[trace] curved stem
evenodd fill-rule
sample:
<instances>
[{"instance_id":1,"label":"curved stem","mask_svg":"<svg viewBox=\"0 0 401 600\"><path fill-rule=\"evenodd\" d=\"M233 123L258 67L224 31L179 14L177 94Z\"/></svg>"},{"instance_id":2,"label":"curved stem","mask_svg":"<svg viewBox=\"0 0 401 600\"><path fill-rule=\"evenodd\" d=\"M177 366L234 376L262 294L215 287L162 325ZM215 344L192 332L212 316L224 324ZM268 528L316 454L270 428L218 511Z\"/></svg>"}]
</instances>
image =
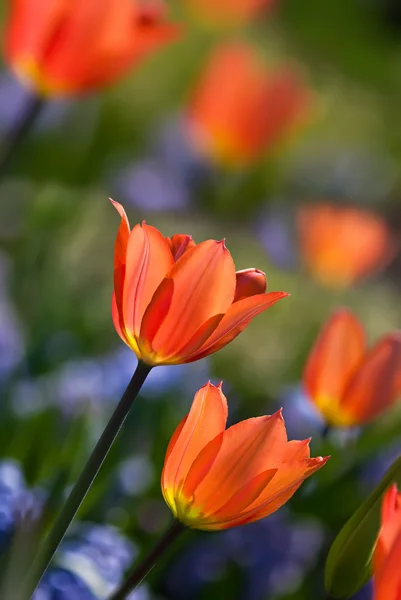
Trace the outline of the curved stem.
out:
<instances>
[{"instance_id":1,"label":"curved stem","mask_svg":"<svg viewBox=\"0 0 401 600\"><path fill-rule=\"evenodd\" d=\"M329 436L332 430L332 428L329 424L325 424L325 425L322 430L321 434L321 438L324 440L326 440Z\"/></svg>"},{"instance_id":2,"label":"curved stem","mask_svg":"<svg viewBox=\"0 0 401 600\"><path fill-rule=\"evenodd\" d=\"M0 146L0 177L4 175L14 158L16 152L23 142L46 104L46 100L39 96L29 93L21 110L21 111L12 127L6 134Z\"/></svg>"},{"instance_id":3,"label":"curved stem","mask_svg":"<svg viewBox=\"0 0 401 600\"><path fill-rule=\"evenodd\" d=\"M85 466L41 547L31 567L23 584L22 593L19 597L24 600L30 598L40 581L57 549L93 482L128 414L131 407L152 367L139 361L134 374L124 394L116 408Z\"/></svg>"},{"instance_id":4,"label":"curved stem","mask_svg":"<svg viewBox=\"0 0 401 600\"><path fill-rule=\"evenodd\" d=\"M180 522L175 520L172 524L148 554L131 573L126 580L108 600L124 600L142 581L151 570L158 560L172 544L175 540L186 528Z\"/></svg>"}]
</instances>

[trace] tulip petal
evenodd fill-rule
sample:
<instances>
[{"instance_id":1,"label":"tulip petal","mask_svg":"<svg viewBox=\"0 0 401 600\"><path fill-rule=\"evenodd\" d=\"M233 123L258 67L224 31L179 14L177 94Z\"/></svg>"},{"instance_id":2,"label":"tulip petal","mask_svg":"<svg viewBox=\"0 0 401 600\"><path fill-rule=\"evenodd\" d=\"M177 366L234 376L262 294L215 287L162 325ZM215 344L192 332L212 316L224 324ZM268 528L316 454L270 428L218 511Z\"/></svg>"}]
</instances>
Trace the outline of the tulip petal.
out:
<instances>
[{"instance_id":1,"label":"tulip petal","mask_svg":"<svg viewBox=\"0 0 401 600\"><path fill-rule=\"evenodd\" d=\"M138 358L141 358L141 353L138 345L135 338L128 336L123 323L120 316L117 306L115 293L113 291L112 298L112 318L114 326L118 334L123 341L125 343L134 351Z\"/></svg>"},{"instance_id":2,"label":"tulip petal","mask_svg":"<svg viewBox=\"0 0 401 600\"><path fill-rule=\"evenodd\" d=\"M383 268L391 259L394 254L395 246L386 223L378 216L368 211L325 203L314 205L308 204L301 207L298 214L298 227L301 251L304 261L312 273L326 285L339 288L348 286L357 280Z\"/></svg>"},{"instance_id":3,"label":"tulip petal","mask_svg":"<svg viewBox=\"0 0 401 600\"><path fill-rule=\"evenodd\" d=\"M206 445L224 431L227 417L227 404L226 399L220 388L208 383L196 393L189 413L179 432L173 435L174 441L166 457L162 480L162 489L171 490L176 497L178 488L183 482L197 456Z\"/></svg>"},{"instance_id":4,"label":"tulip petal","mask_svg":"<svg viewBox=\"0 0 401 600\"><path fill-rule=\"evenodd\" d=\"M226 518L231 521L233 515L237 515L247 508L255 501L277 473L278 469L270 469L261 473L250 480L242 487L217 511L213 515L206 520L209 523L215 520L221 523Z\"/></svg>"},{"instance_id":5,"label":"tulip petal","mask_svg":"<svg viewBox=\"0 0 401 600\"><path fill-rule=\"evenodd\" d=\"M401 531L398 531L398 534L389 552L382 569L378 572L374 571L374 578L375 600L401 600L401 572L400 568L401 546Z\"/></svg>"},{"instance_id":6,"label":"tulip petal","mask_svg":"<svg viewBox=\"0 0 401 600\"><path fill-rule=\"evenodd\" d=\"M318 404L322 401L328 401L338 405L345 389L351 377L362 361L365 351L365 335L361 325L351 312L344 309L335 312L325 325L315 343L310 354L304 371L303 380L305 388L312 401Z\"/></svg>"},{"instance_id":7,"label":"tulip petal","mask_svg":"<svg viewBox=\"0 0 401 600\"><path fill-rule=\"evenodd\" d=\"M123 309L124 321L126 329L138 338L142 319L146 309L151 301L156 290L174 263L172 255L165 239L158 230L143 223L142 226L136 225L131 232L128 242L126 257L126 271L123 296Z\"/></svg>"},{"instance_id":8,"label":"tulip petal","mask_svg":"<svg viewBox=\"0 0 401 600\"><path fill-rule=\"evenodd\" d=\"M180 234L175 234L170 238L166 238L171 250L173 256L175 261L176 261L188 250L192 248L196 245L194 241L190 235Z\"/></svg>"},{"instance_id":9,"label":"tulip petal","mask_svg":"<svg viewBox=\"0 0 401 600\"><path fill-rule=\"evenodd\" d=\"M236 288L234 302L253 295L264 294L266 291L266 277L264 272L254 268L236 271Z\"/></svg>"},{"instance_id":10,"label":"tulip petal","mask_svg":"<svg viewBox=\"0 0 401 600\"><path fill-rule=\"evenodd\" d=\"M287 441L285 427L281 412L279 411L273 415L245 420L231 427L224 433L222 445L216 458L210 470L196 489L189 489L186 481L183 489L186 496L191 492L195 498L194 505L202 507L202 511L207 515L215 513L248 482L261 473L269 469L276 468L281 462ZM195 461L189 473L198 468ZM201 452L198 459L201 464L203 458Z\"/></svg>"},{"instance_id":11,"label":"tulip petal","mask_svg":"<svg viewBox=\"0 0 401 600\"><path fill-rule=\"evenodd\" d=\"M353 419L355 423L361 424L372 420L382 413L385 409L395 402L400 392L398 385L399 375L401 368L401 331L386 336L374 346L368 354L360 367L354 375L345 391L340 407Z\"/></svg>"},{"instance_id":12,"label":"tulip petal","mask_svg":"<svg viewBox=\"0 0 401 600\"><path fill-rule=\"evenodd\" d=\"M229 309L214 332L199 349L189 356L186 362L197 360L217 351L226 345L241 333L248 325L254 317L270 307L278 301L290 295L283 292L272 292L267 294L260 294L245 298L234 303Z\"/></svg>"},{"instance_id":13,"label":"tulip petal","mask_svg":"<svg viewBox=\"0 0 401 600\"><path fill-rule=\"evenodd\" d=\"M283 462L291 462L310 458L310 454L309 443L311 438L302 441L294 440L287 442L287 443L284 455Z\"/></svg>"},{"instance_id":14,"label":"tulip petal","mask_svg":"<svg viewBox=\"0 0 401 600\"><path fill-rule=\"evenodd\" d=\"M217 328L224 316L223 314L213 316L209 319L200 327L189 341L185 343L185 345L177 350L170 360L173 362L177 361L182 362L187 362L184 357L193 355L201 347Z\"/></svg>"},{"instance_id":15,"label":"tulip petal","mask_svg":"<svg viewBox=\"0 0 401 600\"><path fill-rule=\"evenodd\" d=\"M139 344L142 353L151 359L153 355L152 344L153 340L170 309L174 290L174 281L171 279L164 279L155 292L149 305L146 310L142 320L139 339Z\"/></svg>"},{"instance_id":16,"label":"tulip petal","mask_svg":"<svg viewBox=\"0 0 401 600\"><path fill-rule=\"evenodd\" d=\"M306 478L310 476L322 467L330 457L318 457L283 463L280 467L277 473L271 482L254 503L253 505L249 506L247 512L256 509L259 515L266 516L274 512L290 499L295 492Z\"/></svg>"},{"instance_id":17,"label":"tulip petal","mask_svg":"<svg viewBox=\"0 0 401 600\"><path fill-rule=\"evenodd\" d=\"M208 530L228 528L249 523L267 516L271 514L277 510L290 499L300 486L305 479L310 476L322 467L327 461L329 457L324 458L318 457L319 458L306 459L289 463L283 463L271 481L254 502L250 505L239 515L230 520L226 519L222 523L216 522L212 523Z\"/></svg>"},{"instance_id":18,"label":"tulip petal","mask_svg":"<svg viewBox=\"0 0 401 600\"><path fill-rule=\"evenodd\" d=\"M208 240L185 252L172 268L167 278L174 280L174 292L170 309L160 328L154 338L152 343L153 351L166 361L170 357L177 355L177 351L190 341L199 329L212 317L226 313L233 300L235 288L235 268L230 254L223 243ZM153 301L149 308L148 318L152 320L152 312L155 307Z\"/></svg>"},{"instance_id":19,"label":"tulip petal","mask_svg":"<svg viewBox=\"0 0 401 600\"><path fill-rule=\"evenodd\" d=\"M110 199L111 202L121 216L121 222L117 233L114 251L114 287L116 308L118 315L119 326L117 328L116 321L117 321L113 311L113 322L118 332L125 330L123 315L123 291L126 268L126 256L128 241L130 234L130 225L125 211L121 204Z\"/></svg>"},{"instance_id":20,"label":"tulip petal","mask_svg":"<svg viewBox=\"0 0 401 600\"><path fill-rule=\"evenodd\" d=\"M401 492L398 492L396 484L393 484L386 492L382 500L381 519L382 523L374 553L374 573L380 573L384 567L388 555L397 535L401 532Z\"/></svg>"},{"instance_id":21,"label":"tulip petal","mask_svg":"<svg viewBox=\"0 0 401 600\"><path fill-rule=\"evenodd\" d=\"M24 59L29 56L36 61L43 53L43 46L44 38L49 36L65 10L65 3L57 2L36 2L32 0L12 0L8 27L6 27L5 34L5 47L6 57L12 65L17 58Z\"/></svg>"}]
</instances>

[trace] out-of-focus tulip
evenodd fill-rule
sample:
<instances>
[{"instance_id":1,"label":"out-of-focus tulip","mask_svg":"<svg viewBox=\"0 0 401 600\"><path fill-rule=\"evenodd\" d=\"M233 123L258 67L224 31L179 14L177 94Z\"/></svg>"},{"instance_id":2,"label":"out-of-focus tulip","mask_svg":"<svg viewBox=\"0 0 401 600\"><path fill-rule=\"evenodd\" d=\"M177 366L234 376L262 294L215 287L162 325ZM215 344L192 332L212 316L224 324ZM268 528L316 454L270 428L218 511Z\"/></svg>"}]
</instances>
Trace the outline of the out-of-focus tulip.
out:
<instances>
[{"instance_id":1,"label":"out-of-focus tulip","mask_svg":"<svg viewBox=\"0 0 401 600\"><path fill-rule=\"evenodd\" d=\"M298 227L300 248L303 260L310 272L324 284L333 287L346 287L358 280L385 267L394 255L395 246L387 226L381 218L365 210L323 203L314 205L306 205L301 207L298 214Z\"/></svg>"},{"instance_id":2,"label":"out-of-focus tulip","mask_svg":"<svg viewBox=\"0 0 401 600\"><path fill-rule=\"evenodd\" d=\"M244 24L270 8L275 2L275 0L219 0L219 3L212 0L184 0L196 18L206 25L211 27L232 26L239 26Z\"/></svg>"},{"instance_id":3,"label":"out-of-focus tulip","mask_svg":"<svg viewBox=\"0 0 401 600\"><path fill-rule=\"evenodd\" d=\"M137 0L11 0L11 8L5 37L5 58L18 77L38 94L47 96L76 94L100 88L116 80L153 50L175 38L177 34L176 27L164 21L165 7L157 0L149 2Z\"/></svg>"},{"instance_id":4,"label":"out-of-focus tulip","mask_svg":"<svg viewBox=\"0 0 401 600\"><path fill-rule=\"evenodd\" d=\"M347 427L364 424L376 418L394 403L401 392L401 332L397 331L384 336L370 349L366 349L365 333L360 323L352 313L344 308L336 311L323 327L313 347L306 364L303 377L304 385L309 396L330 425Z\"/></svg>"},{"instance_id":5,"label":"out-of-focus tulip","mask_svg":"<svg viewBox=\"0 0 401 600\"><path fill-rule=\"evenodd\" d=\"M197 360L217 351L236 337L250 322L254 317L288 295L283 292L265 293L266 285L265 275L253 268L236 273L233 260L223 241L208 240L196 245L190 236L178 235L166 239L157 229L144 223L136 225L131 231L125 211L120 204L112 202L122 217L116 240L114 260L114 291L112 303L113 322L119 335L141 360L150 365L187 363Z\"/></svg>"},{"instance_id":6,"label":"out-of-focus tulip","mask_svg":"<svg viewBox=\"0 0 401 600\"><path fill-rule=\"evenodd\" d=\"M401 493L397 491L397 487L395 483L387 491L383 499L382 508L381 526L374 555L374 600L401 600Z\"/></svg>"},{"instance_id":7,"label":"out-of-focus tulip","mask_svg":"<svg viewBox=\"0 0 401 600\"><path fill-rule=\"evenodd\" d=\"M258 159L261 155L290 134L304 121L310 105L310 92L300 81L295 73L289 67L281 67L271 71L265 66L257 51L245 43L238 43L219 47L212 56L195 90L187 111L187 119L189 135L195 148L208 159L227 166L240 166L249 164Z\"/></svg>"},{"instance_id":8,"label":"out-of-focus tulip","mask_svg":"<svg viewBox=\"0 0 401 600\"><path fill-rule=\"evenodd\" d=\"M227 403L221 388L208 383L196 393L190 412L181 422L172 437L167 450L161 483L164 498L176 518L188 527L207 530L221 530L255 521L273 513L292 497L303 481L324 465L328 458L310 458L309 440L288 442L281 410L272 415L248 419L226 429Z\"/></svg>"}]
</instances>

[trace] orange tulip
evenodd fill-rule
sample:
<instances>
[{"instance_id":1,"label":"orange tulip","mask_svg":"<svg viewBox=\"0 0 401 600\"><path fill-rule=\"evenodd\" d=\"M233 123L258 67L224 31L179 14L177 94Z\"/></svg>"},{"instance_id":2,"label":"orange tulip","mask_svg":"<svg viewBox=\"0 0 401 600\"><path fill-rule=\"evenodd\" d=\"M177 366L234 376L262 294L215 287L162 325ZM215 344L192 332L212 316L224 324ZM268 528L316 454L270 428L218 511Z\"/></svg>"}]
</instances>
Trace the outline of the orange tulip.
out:
<instances>
[{"instance_id":1,"label":"orange tulip","mask_svg":"<svg viewBox=\"0 0 401 600\"><path fill-rule=\"evenodd\" d=\"M141 0L11 0L11 9L6 29L5 50L6 60L21 80L41 95L67 95L97 89L116 80L135 64L140 61L150 52L174 38L177 32L174 26L164 21L164 7L158 0L148 3Z\"/></svg>"},{"instance_id":2,"label":"orange tulip","mask_svg":"<svg viewBox=\"0 0 401 600\"><path fill-rule=\"evenodd\" d=\"M265 293L267 279L261 271L250 269L236 273L234 263L223 241L208 240L197 245L188 235L177 235L167 239L157 230L144 222L131 230L125 211L119 203L112 202L122 217L116 240L114 262L114 291L112 303L112 314L115 327L121 338L135 353L137 357L149 365L173 364L192 362L215 352L226 345L242 331L254 317L288 295L283 292Z\"/></svg>"},{"instance_id":3,"label":"orange tulip","mask_svg":"<svg viewBox=\"0 0 401 600\"><path fill-rule=\"evenodd\" d=\"M192 13L207 25L212 27L229 26L239 26L256 17L265 10L269 9L275 2L275 0L220 0L216 2L213 0L185 0Z\"/></svg>"},{"instance_id":4,"label":"orange tulip","mask_svg":"<svg viewBox=\"0 0 401 600\"><path fill-rule=\"evenodd\" d=\"M230 166L239 166L251 163L290 133L305 117L309 104L309 92L300 82L295 74L288 68L281 68L270 72L262 62L259 54L247 44L238 44L219 47L213 54L204 74L196 89L188 110L187 119L189 134L195 147L210 160Z\"/></svg>"},{"instance_id":5,"label":"orange tulip","mask_svg":"<svg viewBox=\"0 0 401 600\"><path fill-rule=\"evenodd\" d=\"M384 336L369 351L366 347L365 336L362 326L349 310L342 309L335 312L324 326L313 347L305 367L303 380L306 392L330 425L345 427L364 424L376 418L395 402L401 391L401 332L397 331Z\"/></svg>"},{"instance_id":6,"label":"orange tulip","mask_svg":"<svg viewBox=\"0 0 401 600\"><path fill-rule=\"evenodd\" d=\"M220 386L216 387L209 382L196 393L190 412L181 422L172 437L168 447L161 479L161 486L165 500L176 518L188 527L206 530L220 530L252 522L270 515L290 499L304 480L323 466L329 457L310 458L309 440L288 442L283 418L280 410L273 415L248 419L226 429L227 411L227 402Z\"/></svg>"},{"instance_id":7,"label":"orange tulip","mask_svg":"<svg viewBox=\"0 0 401 600\"><path fill-rule=\"evenodd\" d=\"M374 568L374 600L401 600L401 493L397 491L397 487L394 483L387 491L383 499L382 508L381 528L379 534L377 544L375 549L373 562Z\"/></svg>"},{"instance_id":8,"label":"orange tulip","mask_svg":"<svg viewBox=\"0 0 401 600\"><path fill-rule=\"evenodd\" d=\"M298 225L300 249L304 261L307 267L314 276L326 285L333 287L345 287L366 276L384 267L393 257L395 248L387 226L379 217L369 212L354 208L325 204L307 205L301 207L298 216Z\"/></svg>"}]
</instances>

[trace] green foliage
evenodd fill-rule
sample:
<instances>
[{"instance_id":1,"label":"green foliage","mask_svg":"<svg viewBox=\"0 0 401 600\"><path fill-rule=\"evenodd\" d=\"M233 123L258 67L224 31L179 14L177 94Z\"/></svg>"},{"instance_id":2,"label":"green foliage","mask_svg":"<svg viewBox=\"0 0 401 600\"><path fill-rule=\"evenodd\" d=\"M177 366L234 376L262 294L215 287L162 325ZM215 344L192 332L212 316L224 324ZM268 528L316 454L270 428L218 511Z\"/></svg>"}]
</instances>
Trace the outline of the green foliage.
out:
<instances>
[{"instance_id":1,"label":"green foliage","mask_svg":"<svg viewBox=\"0 0 401 600\"><path fill-rule=\"evenodd\" d=\"M382 479L377 487L347 522L335 539L327 558L325 573L325 586L330 595L336 598L348 598L367 582L371 575L371 562L380 524L380 513L382 496L391 483L395 482L401 485L401 456L393 464Z\"/></svg>"}]
</instances>

